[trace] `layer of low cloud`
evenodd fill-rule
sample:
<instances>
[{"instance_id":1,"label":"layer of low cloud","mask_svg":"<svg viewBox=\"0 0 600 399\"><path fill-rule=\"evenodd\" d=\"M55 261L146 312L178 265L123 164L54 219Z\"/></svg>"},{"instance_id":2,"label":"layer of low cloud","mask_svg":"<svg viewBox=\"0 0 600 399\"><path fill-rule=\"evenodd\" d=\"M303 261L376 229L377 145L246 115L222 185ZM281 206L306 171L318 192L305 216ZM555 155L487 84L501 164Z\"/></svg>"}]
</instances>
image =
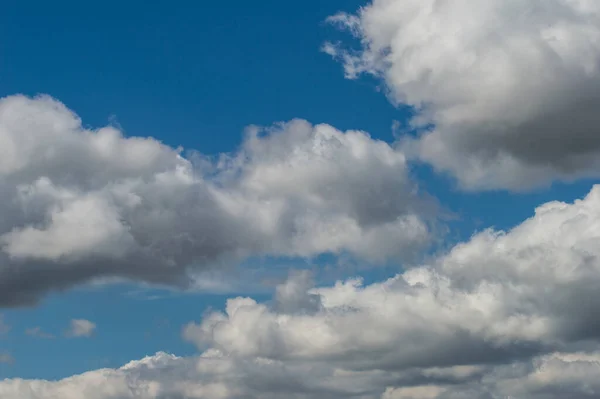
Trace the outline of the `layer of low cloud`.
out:
<instances>
[{"instance_id":1,"label":"layer of low cloud","mask_svg":"<svg viewBox=\"0 0 600 399\"><path fill-rule=\"evenodd\" d=\"M326 43L325 50L343 62L348 77L354 78L366 72L384 80L391 101L415 107L419 116L413 120L413 127L434 125L417 139L403 141L403 148L413 156L457 178L462 187L468 189L492 189L503 188L523 190L547 184L556 179L567 181L587 176L600 176L600 50L600 2L583 0L489 1L373 0L356 14L341 13L330 18L330 22L347 29L360 40L360 48L352 51L338 44Z\"/></svg>"},{"instance_id":2,"label":"layer of low cloud","mask_svg":"<svg viewBox=\"0 0 600 399\"><path fill-rule=\"evenodd\" d=\"M508 366L427 368L403 371L351 371L329 365L302 361L278 361L261 358L246 359L234 358L215 351L208 351L201 356L193 358L182 358L162 353L132 362L118 369L101 369L58 381L10 379L0 382L0 396L21 399L78 398L83 396L90 399L263 399L295 398L301 399L423 399L503 398L560 399L565 398L580 399L597 397L600 387L597 377L600 354L573 354L556 353L514 363Z\"/></svg>"},{"instance_id":3,"label":"layer of low cloud","mask_svg":"<svg viewBox=\"0 0 600 399\"><path fill-rule=\"evenodd\" d=\"M202 270L219 262L236 261L249 256L311 256L323 253L347 253L375 262L390 259L408 259L425 246L431 238L428 216L433 208L424 205L416 186L410 180L404 155L363 132L355 131L342 132L328 125L313 125L300 119L266 128L249 128L239 151L212 159L197 153L186 159L179 149L171 148L151 138L126 137L113 126L91 131L83 128L81 120L61 103L47 96L36 97L12 96L0 99L0 213L4 216L0 221L0 306L31 304L49 290L62 289L93 279L115 277L151 283L185 286L191 284L189 270Z\"/></svg>"},{"instance_id":4,"label":"layer of low cloud","mask_svg":"<svg viewBox=\"0 0 600 399\"><path fill-rule=\"evenodd\" d=\"M600 186L595 186L586 197L573 203L550 202L537 207L535 215L508 232L485 230L428 263L381 282L365 285L359 280L341 281L331 287L315 287L306 271L293 274L288 282L278 287L271 303L259 303L250 298L231 298L224 312L209 313L198 323L191 323L184 328L183 336L204 351L200 357L180 358L161 353L115 370L100 370L56 382L9 380L0 383L0 394L19 399L79 396L101 399L141 398L146 399L186 398L346 398L379 399L530 398L534 399L589 398L600 396L599 314L600 293Z\"/></svg>"}]
</instances>

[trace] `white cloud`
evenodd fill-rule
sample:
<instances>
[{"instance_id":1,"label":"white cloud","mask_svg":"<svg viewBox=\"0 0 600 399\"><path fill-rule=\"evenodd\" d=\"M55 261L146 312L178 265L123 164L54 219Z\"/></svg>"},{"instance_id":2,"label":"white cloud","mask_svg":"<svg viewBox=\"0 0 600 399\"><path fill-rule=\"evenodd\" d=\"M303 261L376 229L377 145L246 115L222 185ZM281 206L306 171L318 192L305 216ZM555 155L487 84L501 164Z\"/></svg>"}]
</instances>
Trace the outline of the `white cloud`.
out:
<instances>
[{"instance_id":1,"label":"white cloud","mask_svg":"<svg viewBox=\"0 0 600 399\"><path fill-rule=\"evenodd\" d=\"M265 359L234 359L210 350L198 358L180 358L163 353L137 361L132 362L116 370L99 370L55 382L39 380L35 381L14 379L0 382L0 397L9 397L17 399L42 399L55 398L67 399L84 397L92 399L122 399L131 398L142 399L209 398L213 399L240 398L259 398L272 399L285 397L302 398L341 398L350 395L359 398L373 397L360 394L372 390L374 385L364 386L370 380L360 375L345 374L330 368L306 364L285 365L281 363Z\"/></svg>"},{"instance_id":2,"label":"white cloud","mask_svg":"<svg viewBox=\"0 0 600 399\"><path fill-rule=\"evenodd\" d=\"M509 232L483 231L428 265L409 270L385 282L364 286L357 280L342 282L331 288L307 289L306 279L301 275L278 289L275 308L248 298L229 299L225 313L212 313L200 324L187 326L185 336L200 345L211 345L224 352L244 356L261 356L279 359L296 358L324 361L344 361L356 368L406 369L412 367L437 367L455 363L458 356L465 365L500 361L550 350L561 350L567 345L600 338L596 328L600 320L594 311L600 304L597 292L600 287L600 186L595 186L585 199L570 204L551 202L537 208L534 216ZM297 313L299 306L304 306L305 312ZM278 305L289 301L289 306Z\"/></svg>"},{"instance_id":3,"label":"white cloud","mask_svg":"<svg viewBox=\"0 0 600 399\"><path fill-rule=\"evenodd\" d=\"M330 18L331 22L348 29L361 41L359 51L350 51L329 42L323 49L343 62L348 77L353 78L365 72L384 79L392 102L408 104L421 112L412 122L416 125L433 124L435 128L422 134L418 139L405 141L402 146L411 155L455 176L464 189L524 189L547 184L555 179L570 180L585 176L600 177L600 115L597 111L600 103L600 3L592 0L481 1L393 0L372 0L355 15L341 13Z\"/></svg>"},{"instance_id":4,"label":"white cloud","mask_svg":"<svg viewBox=\"0 0 600 399\"><path fill-rule=\"evenodd\" d=\"M89 397L94 399L241 398L278 398L321 399L326 398L396 399L521 398L535 399L590 398L600 395L597 376L600 369L598 318L600 283L600 186L595 186L585 198L571 203L549 202L535 209L535 215L508 232L485 230L428 263L406 271L389 280L364 286L360 281L342 281L330 287L314 287L309 274L300 271L276 289L273 301L261 304L250 298L230 298L224 312L209 313L199 324L189 323L182 334L206 352L197 357L180 358L160 353L115 370L99 370L55 382L8 379L0 383L0 395L22 399Z\"/></svg>"},{"instance_id":5,"label":"white cloud","mask_svg":"<svg viewBox=\"0 0 600 399\"><path fill-rule=\"evenodd\" d=\"M84 129L79 118L58 101L46 96L32 98L13 96L0 99L0 211L5 217L0 220L0 306L30 303L49 290L62 288L93 279L115 277L160 284L185 285L190 283L189 270L201 270L220 262L250 256L312 256L322 253L349 253L374 262L391 258L408 259L429 243L432 232L429 226L434 208L424 204L410 179L404 155L383 142L371 139L366 133L357 131L342 132L328 125L313 125L299 119L265 129L250 128L239 150L232 154L222 154L213 161L198 153L184 159L180 150L169 147L151 138L126 137L113 126L92 130Z\"/></svg>"},{"instance_id":6,"label":"white cloud","mask_svg":"<svg viewBox=\"0 0 600 399\"><path fill-rule=\"evenodd\" d=\"M431 399L496 398L561 399L567 397L577 399L596 397L600 389L597 378L599 364L597 354L582 355L555 353L508 365L491 366L469 374L457 367L412 370L403 372L375 370L352 371L325 364L296 361L277 361L259 358L234 358L211 350L198 357L182 358L162 353L130 363L118 369L101 369L57 381L9 379L0 382L0 396L20 399L79 398L83 396L92 399L199 399L203 398L228 399L277 399L281 398L316 399L339 399L351 397L362 399Z\"/></svg>"},{"instance_id":7,"label":"white cloud","mask_svg":"<svg viewBox=\"0 0 600 399\"><path fill-rule=\"evenodd\" d=\"M398 372L449 367L493 367L518 361L526 363L540 354L580 350L581 346L597 345L600 339L597 328L600 321L595 311L600 303L600 186L595 186L586 197L571 204L551 202L537 208L534 216L508 232L485 230L427 265L412 269L384 282L363 286L360 280L341 281L331 288L310 288L305 275L299 275L278 289L274 305L258 303L251 298L236 298L228 300L225 313L216 312L206 316L200 324L189 324L184 331L184 337L202 347L213 347L224 353L242 357L265 357L283 361L298 360L328 364L356 371L383 370ZM427 395L433 392L443 398L441 387L391 389L387 396ZM584 390L584 381L574 381L574 390ZM528 381L539 374L531 374L523 384L534 387ZM279 305L289 299L290 306ZM502 391L511 391L509 383Z\"/></svg>"},{"instance_id":8,"label":"white cloud","mask_svg":"<svg viewBox=\"0 0 600 399\"><path fill-rule=\"evenodd\" d=\"M96 329L96 324L88 320L82 319L72 319L70 322L70 327L66 334L67 336L74 337L89 337L93 335Z\"/></svg>"}]
</instances>

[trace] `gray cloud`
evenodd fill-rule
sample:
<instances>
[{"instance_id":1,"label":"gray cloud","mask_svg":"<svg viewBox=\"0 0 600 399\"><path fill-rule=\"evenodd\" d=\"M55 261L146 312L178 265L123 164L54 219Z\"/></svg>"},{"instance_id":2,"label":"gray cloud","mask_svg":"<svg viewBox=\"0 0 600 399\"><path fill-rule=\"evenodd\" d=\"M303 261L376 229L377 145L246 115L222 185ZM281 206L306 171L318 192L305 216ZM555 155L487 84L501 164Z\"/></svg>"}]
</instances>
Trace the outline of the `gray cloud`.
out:
<instances>
[{"instance_id":1,"label":"gray cloud","mask_svg":"<svg viewBox=\"0 0 600 399\"><path fill-rule=\"evenodd\" d=\"M0 382L0 395L17 399L44 399L52 397L73 398L82 396L92 399L196 399L205 398L242 399L259 398L340 399L349 397L363 399L419 399L498 398L513 397L539 399L560 399L566 397L577 399L597 397L600 388L597 377L600 355L596 353L554 353L507 365L487 366L459 366L440 368L426 368L402 371L390 371L374 370L352 371L326 364L302 361L278 361L261 358L238 358L224 355L211 349L198 357L182 358L163 353L130 363L118 369L101 369L57 381L8 379Z\"/></svg>"},{"instance_id":2,"label":"gray cloud","mask_svg":"<svg viewBox=\"0 0 600 399\"><path fill-rule=\"evenodd\" d=\"M408 154L456 177L464 189L492 189L505 188L519 190L545 185L556 179L567 181L583 177L600 175L600 116L597 111L600 106L600 3L591 1L559 0L526 2L497 0L452 2L426 1L373 0L355 15L342 13L330 18L331 22L350 30L361 42L359 51L349 51L338 45L327 43L324 50L342 61L348 77L353 78L365 72L384 79L391 101L412 106L419 112L413 126L435 125L415 139L405 139L401 145Z\"/></svg>"},{"instance_id":3,"label":"gray cloud","mask_svg":"<svg viewBox=\"0 0 600 399\"><path fill-rule=\"evenodd\" d=\"M299 358L312 360L342 362L356 369L405 369L413 367L437 367L489 363L499 363L550 351L560 351L575 343L599 339L597 326L600 321L595 311L600 304L597 292L600 285L600 186L595 186L585 198L572 204L553 202L538 207L534 216L509 232L483 231L428 265L411 269L385 282L364 286L360 280L350 280L329 288L311 288L305 275L300 274L278 289L274 308L247 298L230 298L224 313L212 313L199 324L190 324L184 335L193 342L212 346L224 352L244 356L260 356L278 359Z\"/></svg>"},{"instance_id":4,"label":"gray cloud","mask_svg":"<svg viewBox=\"0 0 600 399\"><path fill-rule=\"evenodd\" d=\"M4 216L0 222L0 306L13 306L33 303L48 290L65 289L75 284L99 278L117 277L152 283L185 286L191 283L189 271L254 255L299 256L346 252L373 261L395 258L407 259L429 243L431 232L428 226L433 209L425 206L409 177L404 155L382 142L371 139L366 133L355 131L341 132L328 125L313 125L299 119L266 129L250 128L239 150L231 154L222 154L213 161L199 154L187 160L180 152L151 138L126 137L113 126L91 131L83 129L79 118L59 102L49 97L12 96L0 100L0 210Z\"/></svg>"},{"instance_id":5,"label":"gray cloud","mask_svg":"<svg viewBox=\"0 0 600 399\"><path fill-rule=\"evenodd\" d=\"M586 197L573 203L550 202L537 207L533 216L509 231L485 230L423 265L405 271L386 281L365 285L359 280L340 281L330 287L315 287L308 272L292 273L289 280L276 288L273 300L265 303L242 297L229 299L224 312L209 313L198 323L190 323L183 329L183 337L205 351L198 357L180 358L160 353L115 370L99 370L59 381L6 380L0 383L0 395L21 399L84 396L94 399L241 398L340 398L383 399L530 398L534 399L591 398L600 395L600 385L597 378L600 362L597 311L600 301L600 186L594 186Z\"/></svg>"}]
</instances>

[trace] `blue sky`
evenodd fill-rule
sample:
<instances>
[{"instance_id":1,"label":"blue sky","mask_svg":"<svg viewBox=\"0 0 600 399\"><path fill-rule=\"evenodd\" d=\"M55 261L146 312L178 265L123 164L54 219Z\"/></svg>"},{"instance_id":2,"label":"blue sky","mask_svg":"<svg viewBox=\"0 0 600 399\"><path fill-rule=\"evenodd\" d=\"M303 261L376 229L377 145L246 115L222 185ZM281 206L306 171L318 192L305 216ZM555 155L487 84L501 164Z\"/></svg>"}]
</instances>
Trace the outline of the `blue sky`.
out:
<instances>
[{"instance_id":1,"label":"blue sky","mask_svg":"<svg viewBox=\"0 0 600 399\"><path fill-rule=\"evenodd\" d=\"M369 132L372 137L393 143L392 122L407 120L407 110L393 106L382 92L382 82L366 77L353 80L344 79L341 65L319 50L325 41L349 40L349 36L324 23L326 17L340 11L355 12L365 1L344 0L288 2L282 1L175 2L158 1L50 2L34 0L26 2L8 1L0 15L0 95L47 93L78 113L85 125L95 128L114 122L129 136L152 136L173 147L181 146L208 154L235 151L240 144L245 127L302 118L314 123L328 123L341 130L357 129ZM198 351L180 338L183 324L200 319L209 306L220 310L232 293L183 293L157 289L135 294L139 286L124 284L95 287L84 286L48 295L38 306L7 309L3 313L10 330L0 341L0 348L11 352L15 364L0 364L0 379L13 377L55 379L102 367L115 367L161 350L187 356ZM518 194L505 190L464 193L448 175L434 173L430 166L416 164L411 168L420 185L458 218L448 222L447 246L486 227L509 228L533 215L533 207L550 200L573 201L589 192L591 180L581 180ZM73 318L90 319L98 328L92 338L69 338L62 335ZM248 260L247 265L259 265L263 274L285 265L308 267L320 260L284 259ZM369 281L393 275L402 268L394 263L380 270L355 270ZM37 327L57 337L45 340L25 334L25 329ZM262 293L250 292L257 298L269 298L271 289L268 285ZM233 294L248 294L241 285Z\"/></svg>"}]
</instances>

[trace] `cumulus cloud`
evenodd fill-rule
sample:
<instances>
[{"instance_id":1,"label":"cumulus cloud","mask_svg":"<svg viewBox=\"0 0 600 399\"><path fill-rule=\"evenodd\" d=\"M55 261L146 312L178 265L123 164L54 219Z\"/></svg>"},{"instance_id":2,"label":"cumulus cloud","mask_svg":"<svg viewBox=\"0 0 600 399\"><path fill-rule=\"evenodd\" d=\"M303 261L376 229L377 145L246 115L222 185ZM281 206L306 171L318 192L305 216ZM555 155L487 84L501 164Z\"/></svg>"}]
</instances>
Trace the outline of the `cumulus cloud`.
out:
<instances>
[{"instance_id":1,"label":"cumulus cloud","mask_svg":"<svg viewBox=\"0 0 600 399\"><path fill-rule=\"evenodd\" d=\"M386 281L365 285L359 280L345 280L328 287L316 287L307 272L293 273L288 281L276 288L272 302L260 303L250 298L231 298L224 312L209 313L199 322L185 326L183 336L205 351L198 357L180 358L162 353L129 364L117 370L99 370L58 381L6 380L0 383L0 395L22 399L81 396L102 399L142 398L147 399L186 398L291 398L312 399L332 398L391 399L528 398L536 399L589 398L600 396L597 374L600 369L598 316L600 284L600 185L593 187L586 197L572 203L550 202L537 207L533 216L509 231L485 230L421 266L406 271Z\"/></svg>"},{"instance_id":2,"label":"cumulus cloud","mask_svg":"<svg viewBox=\"0 0 600 399\"><path fill-rule=\"evenodd\" d=\"M224 355L216 350L210 350L197 357L183 358L161 353L132 362L118 369L101 369L57 381L12 379L0 380L0 396L18 399L77 398L84 396L91 399L263 399L297 398L302 399L339 399L351 397L361 399L434 399L499 398L512 397L538 399L561 399L566 397L580 399L597 397L600 387L597 380L600 354L554 353L511 364L486 367L462 367L428 368L403 371L368 370L356 371L344 369L327 364L301 361L280 361L261 358L238 358Z\"/></svg>"},{"instance_id":3,"label":"cumulus cloud","mask_svg":"<svg viewBox=\"0 0 600 399\"><path fill-rule=\"evenodd\" d=\"M273 305L258 303L250 298L229 299L224 313L216 312L208 315L198 324L192 323L185 328L184 337L202 347L210 346L232 356L246 357L264 357L286 362L296 360L329 364L355 371L382 370L393 372L454 367L491 367L499 373L506 364L548 361L561 367L572 367L571 363L559 359L578 359L599 343L597 309L600 304L600 186L595 186L586 197L571 204L552 201L537 208L534 216L508 232L485 230L426 265L411 269L384 282L364 286L360 280L349 280L328 288L309 287L305 274L296 276L278 290ZM435 388L390 390L387 396L406 397L408 392L445 397L437 383ZM532 378L543 386L539 379L548 375L550 368L526 378L529 387ZM574 381L575 388L585 391L584 382ZM293 306L281 306L288 298ZM586 367L595 362L586 357ZM581 356L568 353L582 351Z\"/></svg>"},{"instance_id":4,"label":"cumulus cloud","mask_svg":"<svg viewBox=\"0 0 600 399\"><path fill-rule=\"evenodd\" d=\"M200 323L188 326L185 336L198 344L207 343L226 353L244 356L261 356L279 359L298 358L352 363L354 368L399 369L414 367L438 367L450 365L498 362L553 350L563 350L571 344L597 340L599 320L596 310L600 304L598 293L600 286L600 186L595 186L585 198L572 204L551 202L538 207L534 216L509 232L487 230L473 236L470 241L457 245L447 254L426 265L408 270L384 282L364 286L360 280L341 281L331 288L309 288L305 276L300 275L277 290L276 304L289 302L291 306L269 306L247 298L229 299L225 313L212 313ZM301 305L306 312L296 312Z\"/></svg>"},{"instance_id":5,"label":"cumulus cloud","mask_svg":"<svg viewBox=\"0 0 600 399\"><path fill-rule=\"evenodd\" d=\"M66 336L75 338L82 337L91 337L94 333L96 329L96 324L88 320L84 319L72 319L70 322L70 326L68 331L66 332Z\"/></svg>"},{"instance_id":6,"label":"cumulus cloud","mask_svg":"<svg viewBox=\"0 0 600 399\"><path fill-rule=\"evenodd\" d=\"M327 367L311 364L286 364L266 359L235 359L221 354L215 351L209 351L196 358L180 358L163 353L130 363L117 370L99 370L55 382L46 381L6 380L0 383L0 396L14 397L19 399L74 398L84 397L92 399L124 399L129 398L158 399L209 398L213 399L240 398L258 398L273 399L286 397L299 398L317 398L330 399L346 397L369 398L368 393L376 390L368 376L346 373Z\"/></svg>"},{"instance_id":7,"label":"cumulus cloud","mask_svg":"<svg viewBox=\"0 0 600 399\"><path fill-rule=\"evenodd\" d=\"M328 20L348 30L360 40L360 49L350 50L338 44L326 43L324 50L342 61L348 77L353 78L364 73L375 75L384 81L392 102L413 106L418 115L412 121L413 127L424 128L418 138L404 140L402 146L411 156L431 164L436 170L451 173L465 189L493 189L504 188L520 190L547 184L556 179L569 181L584 176L600 176L600 115L597 111L600 105L600 2L588 0L491 1L373 0L355 14L339 13Z\"/></svg>"},{"instance_id":8,"label":"cumulus cloud","mask_svg":"<svg viewBox=\"0 0 600 399\"><path fill-rule=\"evenodd\" d=\"M428 243L431 235L428 216L434 211L422 202L417 188L410 180L404 155L383 142L371 139L367 133L356 131L342 132L328 125L312 125L302 119L279 124L267 129L250 128L238 152L211 158L200 154L185 159L180 149L171 148L151 138L128 137L112 126L94 130L83 128L81 120L61 103L47 96L36 97L13 96L0 99L0 211L4 216L0 221L0 307L32 303L47 291L99 278L116 277L154 283L184 286L190 283L189 269L200 270L224 260L235 260L254 255L299 256L346 252L371 261L380 261L391 258L407 259Z\"/></svg>"}]
</instances>

